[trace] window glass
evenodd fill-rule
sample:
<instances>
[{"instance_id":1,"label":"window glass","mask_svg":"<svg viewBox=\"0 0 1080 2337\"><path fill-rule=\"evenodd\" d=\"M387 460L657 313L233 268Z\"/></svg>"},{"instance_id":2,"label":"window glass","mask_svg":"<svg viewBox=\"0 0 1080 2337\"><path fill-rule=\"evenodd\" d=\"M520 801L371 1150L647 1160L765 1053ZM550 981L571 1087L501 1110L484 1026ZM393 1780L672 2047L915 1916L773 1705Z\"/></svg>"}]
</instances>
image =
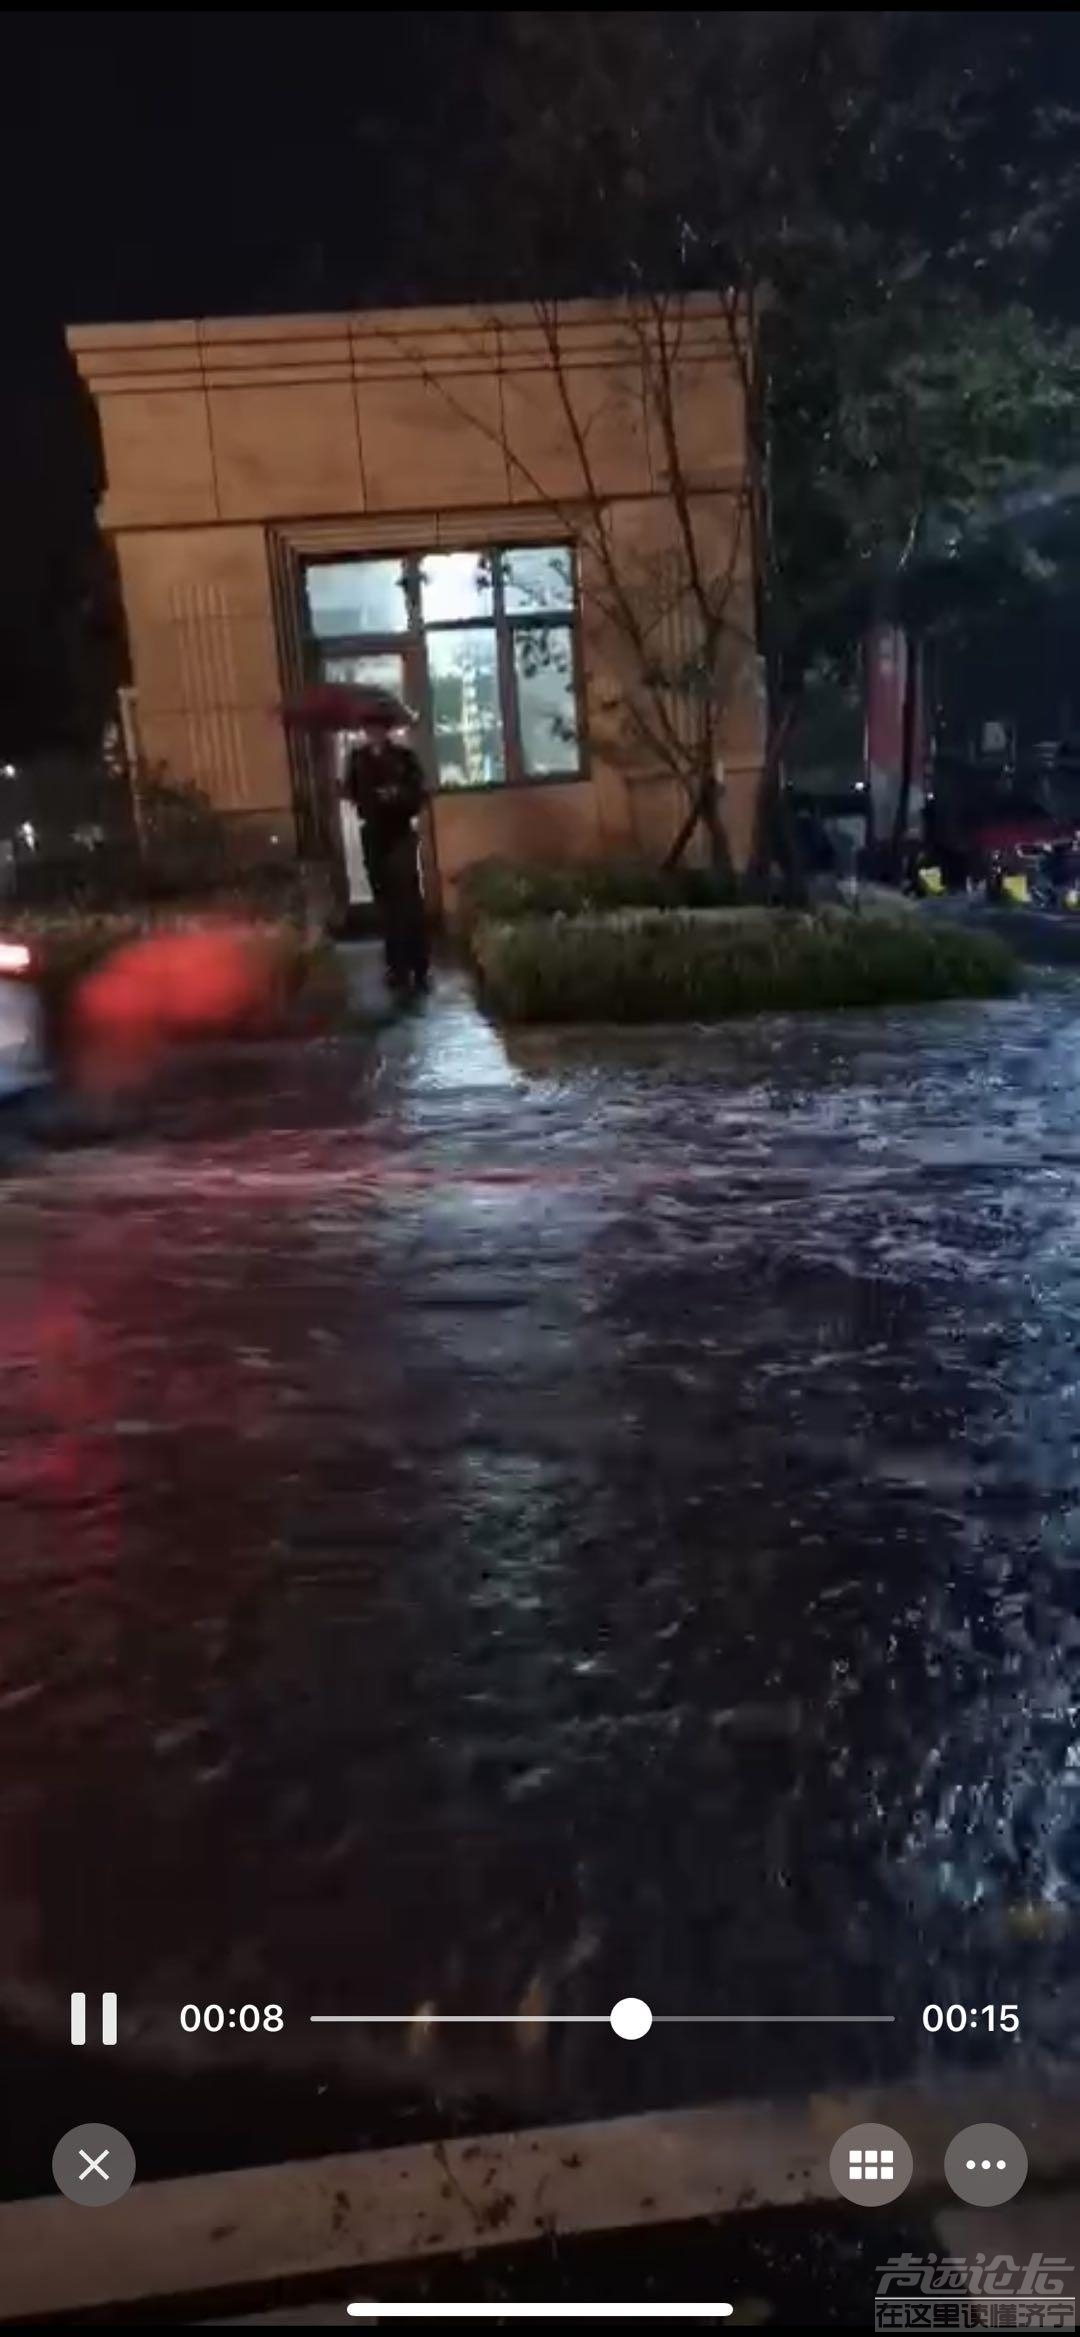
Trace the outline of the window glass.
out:
<instances>
[{"instance_id":1,"label":"window glass","mask_svg":"<svg viewBox=\"0 0 1080 2337\"><path fill-rule=\"evenodd\" d=\"M490 626L429 634L427 644L438 783L446 788L498 784L506 777L499 698L495 632Z\"/></svg>"},{"instance_id":2,"label":"window glass","mask_svg":"<svg viewBox=\"0 0 1080 2337\"><path fill-rule=\"evenodd\" d=\"M326 681L369 686L384 689L403 699L405 692L405 668L403 655L396 651L323 654L320 661L322 674Z\"/></svg>"},{"instance_id":3,"label":"window glass","mask_svg":"<svg viewBox=\"0 0 1080 2337\"><path fill-rule=\"evenodd\" d=\"M524 773L531 778L573 773L580 767L572 631L567 624L543 624L517 629L514 634L514 661Z\"/></svg>"},{"instance_id":4,"label":"window glass","mask_svg":"<svg viewBox=\"0 0 1080 2337\"><path fill-rule=\"evenodd\" d=\"M465 551L425 555L421 565L422 618L425 625L461 622L492 615L492 589L491 558L489 553Z\"/></svg>"},{"instance_id":5,"label":"window glass","mask_svg":"<svg viewBox=\"0 0 1080 2337\"><path fill-rule=\"evenodd\" d=\"M305 585L312 629L317 637L396 633L406 630L408 621L401 560L379 560L309 565L305 573Z\"/></svg>"},{"instance_id":6,"label":"window glass","mask_svg":"<svg viewBox=\"0 0 1080 2337\"><path fill-rule=\"evenodd\" d=\"M513 615L541 614L550 611L569 611L573 604L573 571L571 549L564 546L548 548L521 548L506 552L502 557L506 613Z\"/></svg>"},{"instance_id":7,"label":"window glass","mask_svg":"<svg viewBox=\"0 0 1080 2337\"><path fill-rule=\"evenodd\" d=\"M374 680L404 696L406 651L417 690L425 680L430 736L425 721L420 741L437 785L448 788L481 787L513 781L577 776L582 756L577 688L573 548L555 544L307 562L303 580L309 623L325 680ZM516 714L509 738L503 733L504 692L513 687ZM332 742L331 755L339 767L353 740L342 737ZM385 649L374 646L381 636L390 636Z\"/></svg>"}]
</instances>

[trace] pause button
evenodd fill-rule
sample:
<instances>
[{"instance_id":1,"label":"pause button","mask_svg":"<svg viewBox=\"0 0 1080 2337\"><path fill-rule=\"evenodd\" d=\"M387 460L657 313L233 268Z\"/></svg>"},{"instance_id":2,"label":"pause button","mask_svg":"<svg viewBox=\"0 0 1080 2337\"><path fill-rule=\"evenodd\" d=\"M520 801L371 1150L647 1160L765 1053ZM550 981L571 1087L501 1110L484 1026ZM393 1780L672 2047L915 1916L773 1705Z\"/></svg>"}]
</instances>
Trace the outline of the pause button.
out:
<instances>
[{"instance_id":1,"label":"pause button","mask_svg":"<svg viewBox=\"0 0 1080 2337\"><path fill-rule=\"evenodd\" d=\"M115 1991L102 1992L100 2000L100 2041L103 2046L115 2046L117 2042L117 1996ZM82 2046L87 2043L87 1996L83 1990L70 1993L70 2038L73 2046Z\"/></svg>"}]
</instances>

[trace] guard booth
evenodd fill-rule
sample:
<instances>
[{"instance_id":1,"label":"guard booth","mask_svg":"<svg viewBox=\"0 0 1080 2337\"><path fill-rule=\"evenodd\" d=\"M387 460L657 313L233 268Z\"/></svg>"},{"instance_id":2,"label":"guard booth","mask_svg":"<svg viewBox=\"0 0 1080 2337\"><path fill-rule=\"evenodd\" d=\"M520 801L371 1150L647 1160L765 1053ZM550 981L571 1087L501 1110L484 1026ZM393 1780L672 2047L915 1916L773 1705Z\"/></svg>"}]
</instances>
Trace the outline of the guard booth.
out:
<instances>
[{"instance_id":1,"label":"guard booth","mask_svg":"<svg viewBox=\"0 0 1080 2337\"><path fill-rule=\"evenodd\" d=\"M450 911L464 868L488 859L565 863L664 858L686 814L685 784L647 742L646 686L618 618L619 599L656 627L657 654L673 672L685 671L697 644L689 555L650 387L662 372L670 384L696 551L739 597L718 747L733 860L744 866L754 848L764 718L753 635L751 553L737 521L745 470L744 397L727 315L714 296L700 293L654 307L607 300L558 303L553 344L540 305L78 326L68 342L98 412L108 481L100 517L114 548L129 639L142 764L202 791L254 861L260 848L337 857L347 901L362 911L369 896L352 822L335 797L345 742L328 762L285 734L280 705L318 678L378 678L414 705L431 787L423 875L433 906ZM619 595L606 588L609 561L617 563Z\"/></svg>"}]
</instances>

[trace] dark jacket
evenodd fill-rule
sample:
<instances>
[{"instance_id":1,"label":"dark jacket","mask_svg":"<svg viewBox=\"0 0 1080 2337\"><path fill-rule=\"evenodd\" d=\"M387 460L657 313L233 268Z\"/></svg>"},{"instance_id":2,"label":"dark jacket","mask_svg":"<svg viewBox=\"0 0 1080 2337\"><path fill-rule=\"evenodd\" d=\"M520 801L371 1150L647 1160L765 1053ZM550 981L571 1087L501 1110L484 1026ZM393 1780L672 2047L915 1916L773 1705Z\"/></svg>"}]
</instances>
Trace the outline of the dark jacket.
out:
<instances>
[{"instance_id":1,"label":"dark jacket","mask_svg":"<svg viewBox=\"0 0 1080 2337\"><path fill-rule=\"evenodd\" d=\"M345 787L363 825L382 844L390 846L404 836L422 808L425 778L418 758L409 747L389 741L384 746L369 742L356 746L350 755Z\"/></svg>"}]
</instances>

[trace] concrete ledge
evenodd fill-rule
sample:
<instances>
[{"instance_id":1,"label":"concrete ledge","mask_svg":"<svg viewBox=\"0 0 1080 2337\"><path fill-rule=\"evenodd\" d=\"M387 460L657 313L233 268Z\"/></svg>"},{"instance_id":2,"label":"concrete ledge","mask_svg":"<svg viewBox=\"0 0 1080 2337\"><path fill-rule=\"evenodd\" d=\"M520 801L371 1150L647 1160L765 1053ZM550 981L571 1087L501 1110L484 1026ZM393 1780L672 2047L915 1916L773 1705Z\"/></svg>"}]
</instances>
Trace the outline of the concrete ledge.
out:
<instances>
[{"instance_id":1,"label":"concrete ledge","mask_svg":"<svg viewBox=\"0 0 1080 2337\"><path fill-rule=\"evenodd\" d=\"M250 2291L260 2285L489 2248L505 2248L554 2234L586 2234L692 2221L760 2208L836 2201L827 2166L832 2143L848 2126L874 2118L904 2132L916 2157L913 2193L943 2190L942 2161L951 2135L971 2121L1005 2118L1026 2143L1033 2177L1059 2179L1080 2164L1080 2093L1024 2091L1002 2072L942 2090L905 2086L784 2103L750 2102L276 2165L136 2187L107 2212L88 2213L57 2196L0 2206L0 2317L8 2321L158 2298L187 2298Z\"/></svg>"}]
</instances>

